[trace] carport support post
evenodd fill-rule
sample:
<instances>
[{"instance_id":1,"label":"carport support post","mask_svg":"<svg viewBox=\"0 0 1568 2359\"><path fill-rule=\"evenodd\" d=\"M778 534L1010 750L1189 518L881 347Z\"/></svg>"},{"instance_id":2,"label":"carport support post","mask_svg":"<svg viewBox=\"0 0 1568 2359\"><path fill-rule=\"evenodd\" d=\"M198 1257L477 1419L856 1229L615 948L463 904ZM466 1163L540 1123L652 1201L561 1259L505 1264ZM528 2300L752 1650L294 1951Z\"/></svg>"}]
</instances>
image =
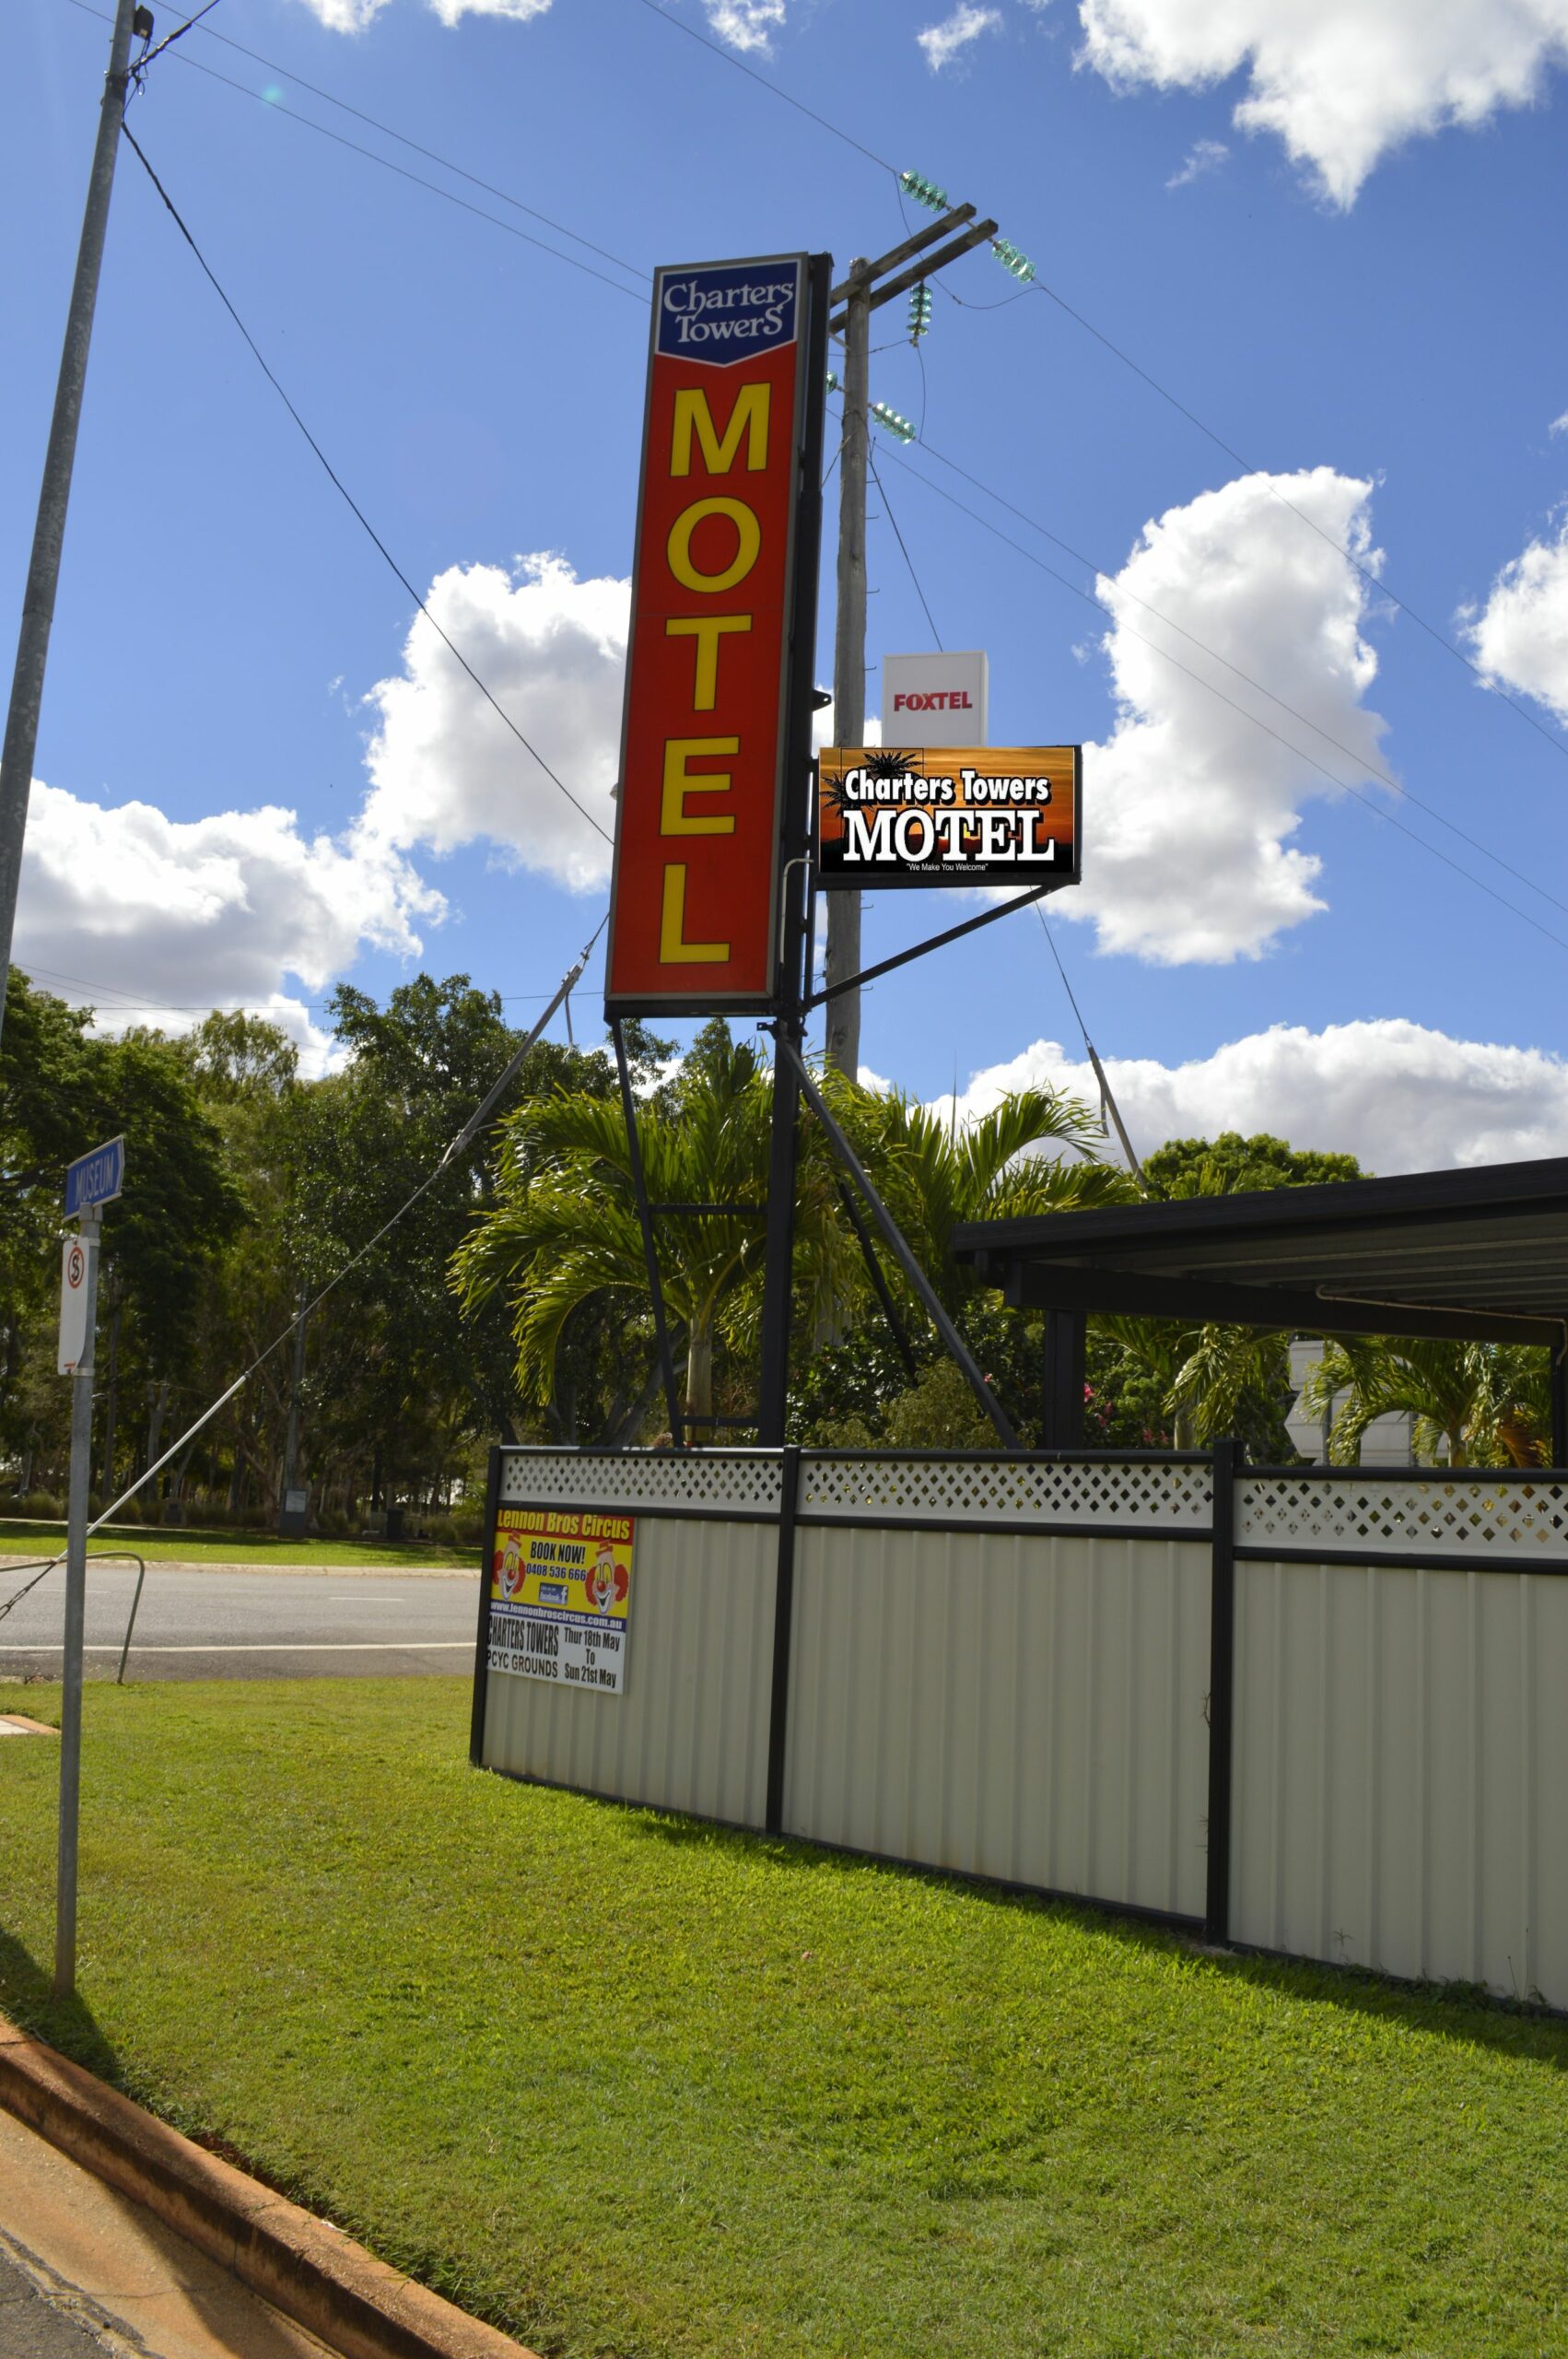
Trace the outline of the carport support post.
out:
<instances>
[{"instance_id":1,"label":"carport support post","mask_svg":"<svg viewBox=\"0 0 1568 2359\"><path fill-rule=\"evenodd\" d=\"M1047 1309L1045 1313L1043 1361L1042 1447L1065 1449L1082 1448L1084 1438L1084 1391L1086 1378L1086 1315L1080 1311Z\"/></svg>"},{"instance_id":2,"label":"carport support post","mask_svg":"<svg viewBox=\"0 0 1568 2359\"><path fill-rule=\"evenodd\" d=\"M1568 1465L1568 1324L1565 1324L1562 1341L1551 1348L1550 1363L1550 1384L1551 1465L1559 1470Z\"/></svg>"},{"instance_id":3,"label":"carport support post","mask_svg":"<svg viewBox=\"0 0 1568 2359\"><path fill-rule=\"evenodd\" d=\"M78 1235L86 1258L85 1342L73 1378L63 1670L55 1946L53 1992L58 1999L75 1994L80 1761L88 1523L100 1218L96 1211L84 1211L78 1217Z\"/></svg>"}]
</instances>

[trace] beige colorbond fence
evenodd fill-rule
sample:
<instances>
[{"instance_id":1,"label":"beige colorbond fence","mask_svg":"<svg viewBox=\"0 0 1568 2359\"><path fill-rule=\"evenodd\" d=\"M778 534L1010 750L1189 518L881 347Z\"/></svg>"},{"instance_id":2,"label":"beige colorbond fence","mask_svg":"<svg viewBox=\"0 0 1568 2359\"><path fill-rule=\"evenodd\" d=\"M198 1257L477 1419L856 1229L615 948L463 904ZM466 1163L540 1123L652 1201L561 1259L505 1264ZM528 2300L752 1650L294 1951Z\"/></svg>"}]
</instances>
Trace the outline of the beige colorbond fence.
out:
<instances>
[{"instance_id":1,"label":"beige colorbond fence","mask_svg":"<svg viewBox=\"0 0 1568 2359\"><path fill-rule=\"evenodd\" d=\"M502 1772L1150 1913L1247 1945L1407 1975L1461 1978L1568 2008L1568 1477L1235 1470L1225 1448L1214 1457L920 1457L718 1450L687 1455L520 1450L497 1453L497 1504L626 1510L638 1519L624 1695L591 1694L499 1671L476 1672L474 1759Z\"/></svg>"},{"instance_id":2,"label":"beige colorbond fence","mask_svg":"<svg viewBox=\"0 0 1568 2359\"><path fill-rule=\"evenodd\" d=\"M1568 2006L1568 1549L1563 1485L1550 1477L1243 1477L1237 1490L1230 1934L1241 1942L1413 1977L1482 1982L1498 1993Z\"/></svg>"}]
</instances>

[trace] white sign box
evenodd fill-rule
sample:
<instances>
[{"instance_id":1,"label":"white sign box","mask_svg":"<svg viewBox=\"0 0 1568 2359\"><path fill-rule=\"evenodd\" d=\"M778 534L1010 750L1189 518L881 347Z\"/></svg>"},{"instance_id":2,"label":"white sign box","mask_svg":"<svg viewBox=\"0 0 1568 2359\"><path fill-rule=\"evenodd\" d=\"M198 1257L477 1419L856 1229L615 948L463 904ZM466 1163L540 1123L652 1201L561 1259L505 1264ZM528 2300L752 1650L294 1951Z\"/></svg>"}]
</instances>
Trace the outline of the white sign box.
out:
<instances>
[{"instance_id":1,"label":"white sign box","mask_svg":"<svg viewBox=\"0 0 1568 2359\"><path fill-rule=\"evenodd\" d=\"M989 661L983 651L945 653L887 655L883 658L882 739L885 747L919 747L985 746L989 742Z\"/></svg>"}]
</instances>

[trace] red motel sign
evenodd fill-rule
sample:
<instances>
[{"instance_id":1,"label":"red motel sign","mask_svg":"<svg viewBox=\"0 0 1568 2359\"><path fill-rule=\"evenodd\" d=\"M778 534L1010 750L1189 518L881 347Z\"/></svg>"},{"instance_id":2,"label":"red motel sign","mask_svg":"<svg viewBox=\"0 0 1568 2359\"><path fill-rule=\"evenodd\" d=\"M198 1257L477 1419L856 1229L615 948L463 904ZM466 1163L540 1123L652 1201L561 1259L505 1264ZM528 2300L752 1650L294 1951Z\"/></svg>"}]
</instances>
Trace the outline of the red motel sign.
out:
<instances>
[{"instance_id":1,"label":"red motel sign","mask_svg":"<svg viewBox=\"0 0 1568 2359\"><path fill-rule=\"evenodd\" d=\"M802 766L795 799L809 795L791 673L791 641L810 666L815 582L796 579L802 499L821 497L802 474L813 405L819 418L825 388L807 382L813 276L810 257L799 254L657 271L626 695L605 1002L607 1015L766 1011L777 992L780 846L792 765ZM806 534L814 578L815 531Z\"/></svg>"}]
</instances>

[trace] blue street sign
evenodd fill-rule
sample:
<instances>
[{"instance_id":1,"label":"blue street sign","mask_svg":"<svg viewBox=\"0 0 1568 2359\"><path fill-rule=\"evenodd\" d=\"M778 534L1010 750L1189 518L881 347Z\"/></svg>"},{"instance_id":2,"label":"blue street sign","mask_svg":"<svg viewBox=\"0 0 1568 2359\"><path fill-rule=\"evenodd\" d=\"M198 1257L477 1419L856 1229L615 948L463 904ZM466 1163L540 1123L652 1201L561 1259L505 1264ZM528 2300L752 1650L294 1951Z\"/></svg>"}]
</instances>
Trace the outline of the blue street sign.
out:
<instances>
[{"instance_id":1,"label":"blue street sign","mask_svg":"<svg viewBox=\"0 0 1568 2359\"><path fill-rule=\"evenodd\" d=\"M118 1198L123 1191L125 1156L124 1139L122 1134L75 1161L67 1168L64 1207L65 1217L70 1218Z\"/></svg>"}]
</instances>

